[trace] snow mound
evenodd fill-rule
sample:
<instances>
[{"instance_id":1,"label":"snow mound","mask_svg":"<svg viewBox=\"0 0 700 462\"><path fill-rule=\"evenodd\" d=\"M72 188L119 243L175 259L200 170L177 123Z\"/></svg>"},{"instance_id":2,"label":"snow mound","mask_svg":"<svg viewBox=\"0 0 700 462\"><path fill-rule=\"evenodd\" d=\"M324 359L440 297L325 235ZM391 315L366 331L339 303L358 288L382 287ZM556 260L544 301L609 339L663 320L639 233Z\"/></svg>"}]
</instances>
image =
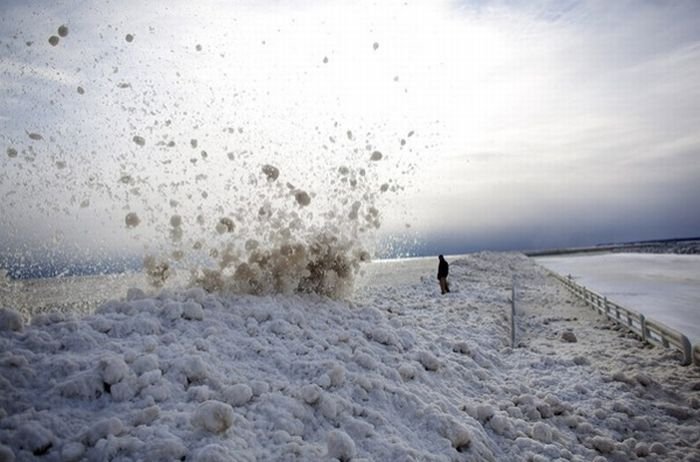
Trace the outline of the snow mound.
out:
<instances>
[{"instance_id":1,"label":"snow mound","mask_svg":"<svg viewBox=\"0 0 700 462\"><path fill-rule=\"evenodd\" d=\"M214 400L208 400L198 406L192 417L192 424L196 427L212 433L222 433L229 429L233 424L234 416L233 409L230 405Z\"/></svg>"},{"instance_id":2,"label":"snow mound","mask_svg":"<svg viewBox=\"0 0 700 462\"><path fill-rule=\"evenodd\" d=\"M452 284L461 289L443 298L433 278L413 277L391 291L380 285L368 285L344 301L308 294L258 296L211 293L198 289L162 292L154 297L139 295L103 305L95 314L80 318L60 316L0 335L0 457L4 460L186 460L209 461L248 460L397 460L434 461L567 460L580 462L597 459L624 460L653 456L665 460L691 460L700 442L700 416L690 384L700 383L700 373L669 360L668 352L647 349L633 339L622 337L577 303L558 283L521 255L479 254L450 262ZM518 273L518 348L511 348L507 314L513 271ZM578 343L562 343L559 334L575 327ZM578 321L540 322L558 313L570 320L578 309ZM573 358L586 354L590 364L578 364Z\"/></svg>"}]
</instances>

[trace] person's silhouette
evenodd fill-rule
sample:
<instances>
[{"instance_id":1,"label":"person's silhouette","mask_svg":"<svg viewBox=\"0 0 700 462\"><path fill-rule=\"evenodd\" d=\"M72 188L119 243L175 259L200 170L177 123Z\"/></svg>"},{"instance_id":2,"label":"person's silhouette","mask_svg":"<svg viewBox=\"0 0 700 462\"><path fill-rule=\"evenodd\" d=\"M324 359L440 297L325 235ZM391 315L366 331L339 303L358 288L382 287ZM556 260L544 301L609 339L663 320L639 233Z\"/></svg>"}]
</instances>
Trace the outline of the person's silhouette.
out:
<instances>
[{"instance_id":1,"label":"person's silhouette","mask_svg":"<svg viewBox=\"0 0 700 462\"><path fill-rule=\"evenodd\" d=\"M447 278L449 271L449 266L448 262L444 259L443 255L439 255L439 263L437 277L439 281L442 295L443 294L450 292L448 283Z\"/></svg>"}]
</instances>

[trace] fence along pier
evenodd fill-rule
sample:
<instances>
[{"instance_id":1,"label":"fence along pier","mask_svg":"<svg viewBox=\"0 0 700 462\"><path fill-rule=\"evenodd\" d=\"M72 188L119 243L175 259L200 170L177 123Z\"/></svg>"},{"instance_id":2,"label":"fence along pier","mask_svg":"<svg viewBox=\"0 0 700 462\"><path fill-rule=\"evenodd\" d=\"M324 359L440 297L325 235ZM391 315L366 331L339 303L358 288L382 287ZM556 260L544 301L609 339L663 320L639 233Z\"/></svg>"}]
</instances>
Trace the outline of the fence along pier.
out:
<instances>
[{"instance_id":1,"label":"fence along pier","mask_svg":"<svg viewBox=\"0 0 700 462\"><path fill-rule=\"evenodd\" d=\"M573 281L571 275L564 277L554 271L547 269L550 274L561 282L573 293L600 314L634 332L640 336L643 342L653 344L667 348L676 348L682 353L682 365L686 366L694 363L700 367L700 344L692 348L690 342L686 336L674 329L652 319L646 317L642 314L624 307Z\"/></svg>"}]
</instances>

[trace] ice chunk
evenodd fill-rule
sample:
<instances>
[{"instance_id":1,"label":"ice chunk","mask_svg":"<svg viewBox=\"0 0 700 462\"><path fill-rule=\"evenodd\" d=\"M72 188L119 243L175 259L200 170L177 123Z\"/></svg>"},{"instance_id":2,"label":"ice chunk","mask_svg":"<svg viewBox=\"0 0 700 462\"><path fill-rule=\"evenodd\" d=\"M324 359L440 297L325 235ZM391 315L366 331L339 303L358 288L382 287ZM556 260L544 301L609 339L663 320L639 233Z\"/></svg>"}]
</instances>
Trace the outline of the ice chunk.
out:
<instances>
[{"instance_id":1,"label":"ice chunk","mask_svg":"<svg viewBox=\"0 0 700 462\"><path fill-rule=\"evenodd\" d=\"M359 365L369 370L375 370L378 365L376 360L370 355L364 352L357 352L354 357L354 361Z\"/></svg>"},{"instance_id":2,"label":"ice chunk","mask_svg":"<svg viewBox=\"0 0 700 462\"><path fill-rule=\"evenodd\" d=\"M505 415L501 414L497 414L492 417L488 422L489 426L493 429L495 433L504 436L509 435L512 431L512 425L509 418Z\"/></svg>"},{"instance_id":3,"label":"ice chunk","mask_svg":"<svg viewBox=\"0 0 700 462\"><path fill-rule=\"evenodd\" d=\"M308 384L303 386L301 390L301 395L303 400L308 404L314 404L318 402L321 396L322 390L318 385L314 384Z\"/></svg>"},{"instance_id":4,"label":"ice chunk","mask_svg":"<svg viewBox=\"0 0 700 462\"><path fill-rule=\"evenodd\" d=\"M437 371L440 366L440 362L434 355L429 352L425 351L418 352L418 360L425 369L429 371Z\"/></svg>"},{"instance_id":5,"label":"ice chunk","mask_svg":"<svg viewBox=\"0 0 700 462\"><path fill-rule=\"evenodd\" d=\"M191 382L202 381L208 377L208 369L206 364L200 356L189 355L183 358L178 361L178 367L187 380Z\"/></svg>"},{"instance_id":6,"label":"ice chunk","mask_svg":"<svg viewBox=\"0 0 700 462\"><path fill-rule=\"evenodd\" d=\"M414 367L412 365L408 364L401 364L403 365L399 366L398 371L403 380L410 380L414 379L416 375L416 371Z\"/></svg>"},{"instance_id":7,"label":"ice chunk","mask_svg":"<svg viewBox=\"0 0 700 462\"><path fill-rule=\"evenodd\" d=\"M89 423L88 426L83 435L83 441L87 442L88 444L93 445L99 440L111 436L117 436L121 434L126 430L121 420L116 417L109 417L111 418L106 418L95 423Z\"/></svg>"},{"instance_id":8,"label":"ice chunk","mask_svg":"<svg viewBox=\"0 0 700 462\"><path fill-rule=\"evenodd\" d=\"M633 450L634 454L638 457L645 457L649 456L651 452L648 444L643 442L638 442L640 443L637 443Z\"/></svg>"},{"instance_id":9,"label":"ice chunk","mask_svg":"<svg viewBox=\"0 0 700 462\"><path fill-rule=\"evenodd\" d=\"M109 356L101 359L99 363L99 367L103 381L108 384L111 385L115 384L122 380L128 373L130 369L121 357L113 356Z\"/></svg>"},{"instance_id":10,"label":"ice chunk","mask_svg":"<svg viewBox=\"0 0 700 462\"><path fill-rule=\"evenodd\" d=\"M532 431L532 437L533 439L547 444L552 442L552 431L550 427L546 424L542 422L538 422L533 425Z\"/></svg>"},{"instance_id":11,"label":"ice chunk","mask_svg":"<svg viewBox=\"0 0 700 462\"><path fill-rule=\"evenodd\" d=\"M255 396L259 396L270 391L270 385L266 382L259 380L254 380L250 382L252 391Z\"/></svg>"},{"instance_id":12,"label":"ice chunk","mask_svg":"<svg viewBox=\"0 0 700 462\"><path fill-rule=\"evenodd\" d=\"M340 364L335 364L328 373L332 386L337 387L342 386L345 381L346 370L344 366Z\"/></svg>"},{"instance_id":13,"label":"ice chunk","mask_svg":"<svg viewBox=\"0 0 700 462\"><path fill-rule=\"evenodd\" d=\"M29 450L35 456L40 456L45 454L51 449L55 442L55 438L52 432L37 422L29 422L20 427L16 437L18 445L22 448Z\"/></svg>"},{"instance_id":14,"label":"ice chunk","mask_svg":"<svg viewBox=\"0 0 700 462\"><path fill-rule=\"evenodd\" d=\"M61 452L61 460L67 462L76 462L83 459L86 449L82 443L78 442L68 442L62 447Z\"/></svg>"},{"instance_id":15,"label":"ice chunk","mask_svg":"<svg viewBox=\"0 0 700 462\"><path fill-rule=\"evenodd\" d=\"M220 433L224 432L233 425L234 413L233 409L229 404L214 400L208 400L198 406L191 419L192 425L203 430L214 433Z\"/></svg>"},{"instance_id":16,"label":"ice chunk","mask_svg":"<svg viewBox=\"0 0 700 462\"><path fill-rule=\"evenodd\" d=\"M204 385L199 386L192 386L188 388L187 392L188 400L198 402L203 402L207 400L211 399L212 392L210 388Z\"/></svg>"},{"instance_id":17,"label":"ice chunk","mask_svg":"<svg viewBox=\"0 0 700 462\"><path fill-rule=\"evenodd\" d=\"M327 454L329 458L335 458L342 462L347 462L355 457L356 449L354 441L344 432L337 430L329 432L327 439Z\"/></svg>"},{"instance_id":18,"label":"ice chunk","mask_svg":"<svg viewBox=\"0 0 700 462\"><path fill-rule=\"evenodd\" d=\"M0 309L0 331L21 331L24 326L24 322L21 314L13 310L2 308L4 309Z\"/></svg>"},{"instance_id":19,"label":"ice chunk","mask_svg":"<svg viewBox=\"0 0 700 462\"><path fill-rule=\"evenodd\" d=\"M182 307L183 312L182 315L185 319L190 320L201 320L204 318L204 314L202 306L200 304L193 301L188 301L183 304Z\"/></svg>"},{"instance_id":20,"label":"ice chunk","mask_svg":"<svg viewBox=\"0 0 700 462\"><path fill-rule=\"evenodd\" d=\"M477 417L480 421L485 422L489 420L494 416L495 410L491 405L486 403L478 404L476 410Z\"/></svg>"},{"instance_id":21,"label":"ice chunk","mask_svg":"<svg viewBox=\"0 0 700 462\"><path fill-rule=\"evenodd\" d=\"M251 400L253 396L253 392L250 386L246 384L236 384L225 388L222 393L223 399L228 403L233 406L241 406L247 403Z\"/></svg>"},{"instance_id":22,"label":"ice chunk","mask_svg":"<svg viewBox=\"0 0 700 462\"><path fill-rule=\"evenodd\" d=\"M616 447L617 443L610 438L601 436L594 436L590 441L591 444L595 449L604 454L610 453L614 451Z\"/></svg>"},{"instance_id":23,"label":"ice chunk","mask_svg":"<svg viewBox=\"0 0 700 462\"><path fill-rule=\"evenodd\" d=\"M445 430L445 435L450 441L453 447L459 452L465 452L471 445L472 439L471 432L464 426L458 423L459 422L450 421Z\"/></svg>"}]
</instances>

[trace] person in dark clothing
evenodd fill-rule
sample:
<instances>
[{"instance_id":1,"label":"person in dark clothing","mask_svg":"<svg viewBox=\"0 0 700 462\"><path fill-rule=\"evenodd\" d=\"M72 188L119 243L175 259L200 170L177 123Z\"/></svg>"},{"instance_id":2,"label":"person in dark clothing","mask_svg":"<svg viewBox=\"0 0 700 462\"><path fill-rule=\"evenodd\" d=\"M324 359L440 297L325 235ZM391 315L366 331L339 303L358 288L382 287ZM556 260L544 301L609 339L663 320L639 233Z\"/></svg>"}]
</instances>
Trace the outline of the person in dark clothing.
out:
<instances>
[{"instance_id":1,"label":"person in dark clothing","mask_svg":"<svg viewBox=\"0 0 700 462\"><path fill-rule=\"evenodd\" d=\"M450 292L448 283L447 278L449 271L449 266L448 262L444 259L443 255L439 255L439 263L437 277L439 281L442 295L443 294Z\"/></svg>"}]
</instances>

